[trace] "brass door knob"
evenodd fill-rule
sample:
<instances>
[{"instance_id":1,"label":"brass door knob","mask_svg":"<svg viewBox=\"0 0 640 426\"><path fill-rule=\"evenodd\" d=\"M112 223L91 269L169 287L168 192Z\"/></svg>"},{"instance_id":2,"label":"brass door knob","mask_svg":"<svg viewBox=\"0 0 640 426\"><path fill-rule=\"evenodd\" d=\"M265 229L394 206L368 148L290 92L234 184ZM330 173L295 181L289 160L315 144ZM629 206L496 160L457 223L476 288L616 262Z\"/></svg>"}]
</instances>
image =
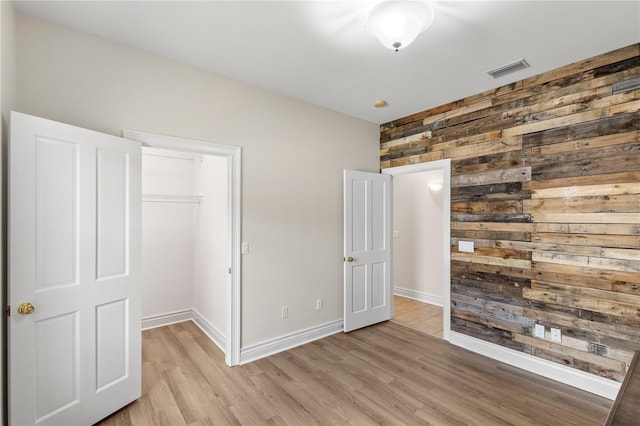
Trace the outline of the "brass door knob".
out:
<instances>
[{"instance_id":1,"label":"brass door knob","mask_svg":"<svg viewBox=\"0 0 640 426\"><path fill-rule=\"evenodd\" d=\"M348 263L349 262L353 262L354 260L354 258L350 256L347 258Z\"/></svg>"},{"instance_id":2,"label":"brass door knob","mask_svg":"<svg viewBox=\"0 0 640 426\"><path fill-rule=\"evenodd\" d=\"M20 304L17 309L18 313L25 315L27 315L33 313L35 309L34 305L28 302L27 302Z\"/></svg>"}]
</instances>

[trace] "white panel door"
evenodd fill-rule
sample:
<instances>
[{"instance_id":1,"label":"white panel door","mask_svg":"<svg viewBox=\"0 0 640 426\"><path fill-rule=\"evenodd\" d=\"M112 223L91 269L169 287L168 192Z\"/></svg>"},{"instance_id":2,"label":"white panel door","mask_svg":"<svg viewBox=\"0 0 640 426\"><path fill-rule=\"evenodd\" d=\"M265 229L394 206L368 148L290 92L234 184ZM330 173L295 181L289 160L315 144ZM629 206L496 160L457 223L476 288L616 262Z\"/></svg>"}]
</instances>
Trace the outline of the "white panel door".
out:
<instances>
[{"instance_id":1,"label":"white panel door","mask_svg":"<svg viewBox=\"0 0 640 426\"><path fill-rule=\"evenodd\" d=\"M392 196L391 175L344 170L344 331L346 332L391 319L393 314L393 298L391 282L391 228L392 224L391 211Z\"/></svg>"},{"instance_id":2,"label":"white panel door","mask_svg":"<svg viewBox=\"0 0 640 426\"><path fill-rule=\"evenodd\" d=\"M86 425L94 423L138 398L141 393L140 209L140 143L18 113L11 113L8 189L9 205L8 228L9 320L9 420L14 425L50 424L63 425Z\"/></svg>"}]
</instances>

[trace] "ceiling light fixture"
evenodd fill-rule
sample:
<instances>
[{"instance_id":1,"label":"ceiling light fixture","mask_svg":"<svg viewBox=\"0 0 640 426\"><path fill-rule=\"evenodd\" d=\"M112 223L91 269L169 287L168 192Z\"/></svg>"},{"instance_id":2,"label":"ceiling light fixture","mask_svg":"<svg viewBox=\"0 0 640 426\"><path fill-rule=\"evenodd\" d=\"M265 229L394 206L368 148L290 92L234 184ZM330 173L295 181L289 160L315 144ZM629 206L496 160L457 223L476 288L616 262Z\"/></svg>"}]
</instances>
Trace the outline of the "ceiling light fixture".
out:
<instances>
[{"instance_id":1,"label":"ceiling light fixture","mask_svg":"<svg viewBox=\"0 0 640 426\"><path fill-rule=\"evenodd\" d=\"M438 191L442 189L443 187L443 182L441 181L431 181L427 183L428 187L433 191Z\"/></svg>"},{"instance_id":2,"label":"ceiling light fixture","mask_svg":"<svg viewBox=\"0 0 640 426\"><path fill-rule=\"evenodd\" d=\"M424 32L433 23L433 8L425 1L397 0L383 1L374 6L369 13L366 20L366 29L377 38L382 45L390 49L397 51L406 47L414 41L420 33Z\"/></svg>"}]
</instances>

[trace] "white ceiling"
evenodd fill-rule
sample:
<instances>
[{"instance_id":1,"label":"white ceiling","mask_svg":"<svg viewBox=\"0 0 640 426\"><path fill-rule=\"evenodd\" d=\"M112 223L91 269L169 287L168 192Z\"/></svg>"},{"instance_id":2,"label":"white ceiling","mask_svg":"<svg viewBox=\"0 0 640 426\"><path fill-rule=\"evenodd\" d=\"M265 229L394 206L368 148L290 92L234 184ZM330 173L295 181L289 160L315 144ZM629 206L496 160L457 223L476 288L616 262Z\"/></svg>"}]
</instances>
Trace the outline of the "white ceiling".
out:
<instances>
[{"instance_id":1,"label":"white ceiling","mask_svg":"<svg viewBox=\"0 0 640 426\"><path fill-rule=\"evenodd\" d=\"M17 11L80 31L188 64L346 114L379 124L525 78L582 59L640 42L640 1L443 1L434 3L435 17L433 25L410 46L398 53L384 48L364 29L366 13L376 1L324 1L41 1L15 1ZM485 71L525 57L532 67L498 79L491 78ZM385 99L390 106L380 109L371 106L376 99Z\"/></svg>"}]
</instances>

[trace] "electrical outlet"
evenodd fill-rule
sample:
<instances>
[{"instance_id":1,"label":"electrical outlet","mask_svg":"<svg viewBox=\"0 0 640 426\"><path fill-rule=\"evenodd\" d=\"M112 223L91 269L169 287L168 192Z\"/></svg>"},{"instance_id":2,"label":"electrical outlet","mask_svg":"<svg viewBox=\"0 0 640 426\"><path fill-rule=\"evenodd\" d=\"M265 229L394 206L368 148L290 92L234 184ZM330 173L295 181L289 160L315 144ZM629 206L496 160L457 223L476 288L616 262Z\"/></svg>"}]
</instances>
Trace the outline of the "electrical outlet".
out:
<instances>
[{"instance_id":1,"label":"electrical outlet","mask_svg":"<svg viewBox=\"0 0 640 426\"><path fill-rule=\"evenodd\" d=\"M551 340L554 342L561 343L562 341L561 333L561 329L557 328L550 328L551 334Z\"/></svg>"},{"instance_id":2,"label":"electrical outlet","mask_svg":"<svg viewBox=\"0 0 640 426\"><path fill-rule=\"evenodd\" d=\"M541 324L535 324L534 332L534 336L540 338L544 339L545 337L545 326Z\"/></svg>"},{"instance_id":3,"label":"electrical outlet","mask_svg":"<svg viewBox=\"0 0 640 426\"><path fill-rule=\"evenodd\" d=\"M286 306L282 307L281 314L282 319L284 319L288 318L289 312L288 313L288 308L289 307Z\"/></svg>"},{"instance_id":4,"label":"electrical outlet","mask_svg":"<svg viewBox=\"0 0 640 426\"><path fill-rule=\"evenodd\" d=\"M318 310L322 310L323 308L323 300L324 299L320 298L316 300L316 309Z\"/></svg>"}]
</instances>

